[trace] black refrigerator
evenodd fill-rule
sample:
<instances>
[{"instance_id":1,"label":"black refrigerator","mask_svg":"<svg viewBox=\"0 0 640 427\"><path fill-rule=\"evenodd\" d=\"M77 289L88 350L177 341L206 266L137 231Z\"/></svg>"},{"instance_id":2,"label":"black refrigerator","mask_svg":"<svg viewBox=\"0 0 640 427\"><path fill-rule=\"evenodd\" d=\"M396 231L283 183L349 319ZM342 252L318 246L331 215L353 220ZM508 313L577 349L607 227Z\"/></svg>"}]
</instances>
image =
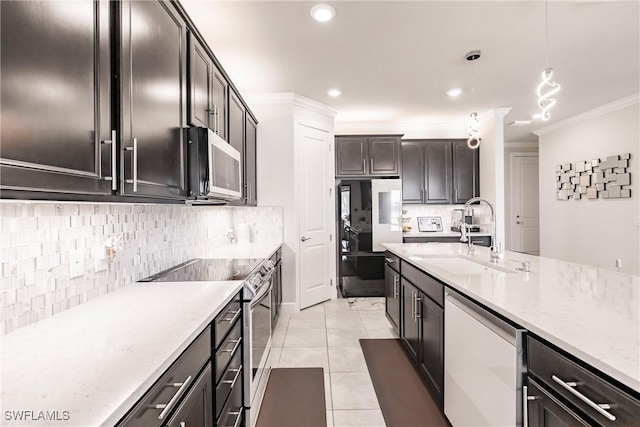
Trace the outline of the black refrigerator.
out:
<instances>
[{"instance_id":1,"label":"black refrigerator","mask_svg":"<svg viewBox=\"0 0 640 427\"><path fill-rule=\"evenodd\" d=\"M384 273L384 243L402 243L402 199L400 179L366 179L364 180L341 180L337 186L339 193L337 200L339 244L338 249L338 263L339 287L343 297L383 297L385 292Z\"/></svg>"}]
</instances>

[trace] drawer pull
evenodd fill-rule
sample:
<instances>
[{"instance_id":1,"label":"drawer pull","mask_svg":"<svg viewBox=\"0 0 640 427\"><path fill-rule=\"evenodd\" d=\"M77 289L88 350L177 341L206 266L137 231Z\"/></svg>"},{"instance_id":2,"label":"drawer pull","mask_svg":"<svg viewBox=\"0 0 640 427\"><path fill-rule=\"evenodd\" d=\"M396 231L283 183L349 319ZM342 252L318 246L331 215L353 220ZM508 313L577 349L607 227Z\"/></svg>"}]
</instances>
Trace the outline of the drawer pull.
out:
<instances>
[{"instance_id":1,"label":"drawer pull","mask_svg":"<svg viewBox=\"0 0 640 427\"><path fill-rule=\"evenodd\" d=\"M158 417L159 420L162 420L167 414L179 399L186 389L192 378L192 376L188 376L183 383L171 383L167 385L174 387L179 387L177 391L170 400L167 404L161 404L151 405L156 409L162 409L162 411Z\"/></svg>"},{"instance_id":2,"label":"drawer pull","mask_svg":"<svg viewBox=\"0 0 640 427\"><path fill-rule=\"evenodd\" d=\"M222 382L226 384L231 384L230 388L233 389L241 373L242 369L242 367L241 367L237 369L231 369L228 371L232 372L236 372L235 376L234 376L233 380L223 380Z\"/></svg>"},{"instance_id":3,"label":"drawer pull","mask_svg":"<svg viewBox=\"0 0 640 427\"><path fill-rule=\"evenodd\" d=\"M229 312L228 314L229 314L233 313L232 317L226 317L220 320L232 323L237 319L241 312L240 308L239 310Z\"/></svg>"},{"instance_id":4,"label":"drawer pull","mask_svg":"<svg viewBox=\"0 0 640 427\"><path fill-rule=\"evenodd\" d=\"M385 257L385 261L390 264L394 264L396 261L395 259Z\"/></svg>"},{"instance_id":5,"label":"drawer pull","mask_svg":"<svg viewBox=\"0 0 640 427\"><path fill-rule=\"evenodd\" d=\"M234 347L231 349L225 349L221 351L229 353L234 353L239 346L241 342L241 339L236 339L238 340L229 340L229 343L235 343Z\"/></svg>"},{"instance_id":6,"label":"drawer pull","mask_svg":"<svg viewBox=\"0 0 640 427\"><path fill-rule=\"evenodd\" d=\"M239 424L242 418L242 409L238 410L240 411L236 411L228 412L229 415L236 415L236 420L233 425L233 427L237 427L241 424Z\"/></svg>"},{"instance_id":7,"label":"drawer pull","mask_svg":"<svg viewBox=\"0 0 640 427\"><path fill-rule=\"evenodd\" d=\"M552 379L559 384L565 389L592 408L611 421L615 421L616 417L610 413L605 410L607 409L611 409L611 404L597 404L581 393L574 388L574 387L578 386L576 382L566 382L562 380L555 375L552 375Z\"/></svg>"}]
</instances>

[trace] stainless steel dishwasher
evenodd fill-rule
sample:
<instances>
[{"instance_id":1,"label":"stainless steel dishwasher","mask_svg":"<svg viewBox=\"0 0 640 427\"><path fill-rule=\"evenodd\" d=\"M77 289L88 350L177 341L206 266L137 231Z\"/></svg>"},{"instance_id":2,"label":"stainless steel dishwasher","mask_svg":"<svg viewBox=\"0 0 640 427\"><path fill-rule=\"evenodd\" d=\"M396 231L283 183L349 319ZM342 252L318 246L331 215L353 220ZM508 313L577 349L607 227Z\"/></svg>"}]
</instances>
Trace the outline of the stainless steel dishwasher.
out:
<instances>
[{"instance_id":1,"label":"stainless steel dishwasher","mask_svg":"<svg viewBox=\"0 0 640 427\"><path fill-rule=\"evenodd\" d=\"M510 427L523 425L522 385L525 376L524 361L524 330L515 328L467 299L454 293L447 292L445 300L445 344L444 407L445 413L453 427Z\"/></svg>"}]
</instances>

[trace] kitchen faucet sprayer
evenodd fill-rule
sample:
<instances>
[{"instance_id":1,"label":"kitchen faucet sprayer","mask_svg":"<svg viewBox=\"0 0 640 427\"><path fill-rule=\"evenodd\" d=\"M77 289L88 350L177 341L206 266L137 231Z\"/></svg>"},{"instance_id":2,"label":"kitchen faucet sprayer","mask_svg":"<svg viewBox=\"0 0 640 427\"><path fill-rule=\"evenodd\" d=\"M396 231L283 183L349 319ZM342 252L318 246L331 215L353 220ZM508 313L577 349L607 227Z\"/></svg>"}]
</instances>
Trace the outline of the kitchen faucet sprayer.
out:
<instances>
[{"instance_id":1,"label":"kitchen faucet sprayer","mask_svg":"<svg viewBox=\"0 0 640 427\"><path fill-rule=\"evenodd\" d=\"M479 203L484 203L489 206L491 214L491 236L490 259L491 263L497 263L503 256L501 249L501 245L496 242L496 218L495 211L491 203L485 199L478 197L473 197L466 202L464 206L466 211L470 204L478 202ZM468 238L466 234L465 226L461 228L462 235L460 239L462 242L466 242Z\"/></svg>"}]
</instances>

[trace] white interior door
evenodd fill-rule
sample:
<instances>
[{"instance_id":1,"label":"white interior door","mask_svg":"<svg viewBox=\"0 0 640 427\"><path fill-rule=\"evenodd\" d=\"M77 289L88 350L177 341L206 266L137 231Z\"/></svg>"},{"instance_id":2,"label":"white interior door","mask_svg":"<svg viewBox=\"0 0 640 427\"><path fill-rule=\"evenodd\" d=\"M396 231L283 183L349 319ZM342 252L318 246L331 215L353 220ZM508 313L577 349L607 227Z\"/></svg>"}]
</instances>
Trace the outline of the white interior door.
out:
<instances>
[{"instance_id":1,"label":"white interior door","mask_svg":"<svg viewBox=\"0 0 640 427\"><path fill-rule=\"evenodd\" d=\"M534 254L539 254L539 233L539 170L538 155L533 154L517 154L512 157L512 168L513 176L511 200L512 204L510 224L511 224L512 250Z\"/></svg>"},{"instance_id":2,"label":"white interior door","mask_svg":"<svg viewBox=\"0 0 640 427\"><path fill-rule=\"evenodd\" d=\"M383 251L387 250L381 243L402 243L402 185L400 179L374 179L371 184L372 188L372 243L374 252Z\"/></svg>"},{"instance_id":3,"label":"white interior door","mask_svg":"<svg viewBox=\"0 0 640 427\"><path fill-rule=\"evenodd\" d=\"M330 150L330 134L301 124L297 124L298 170L299 208L299 266L300 308L302 309L330 299L332 294L332 243L330 236L332 232L333 204L332 184L329 180L330 162L332 158Z\"/></svg>"}]
</instances>

